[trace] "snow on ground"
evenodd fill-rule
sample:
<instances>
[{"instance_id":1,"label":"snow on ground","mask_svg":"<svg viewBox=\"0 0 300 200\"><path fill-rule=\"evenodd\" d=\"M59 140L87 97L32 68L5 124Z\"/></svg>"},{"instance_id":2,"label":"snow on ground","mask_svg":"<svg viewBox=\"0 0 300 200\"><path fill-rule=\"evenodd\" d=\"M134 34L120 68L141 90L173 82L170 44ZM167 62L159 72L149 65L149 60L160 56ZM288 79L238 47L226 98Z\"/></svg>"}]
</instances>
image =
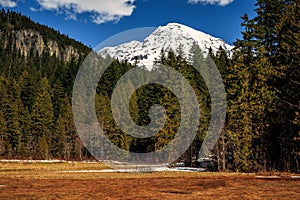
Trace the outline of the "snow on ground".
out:
<instances>
[{"instance_id":1,"label":"snow on ground","mask_svg":"<svg viewBox=\"0 0 300 200\"><path fill-rule=\"evenodd\" d=\"M277 179L282 177L279 176L255 176L255 178L268 179Z\"/></svg>"},{"instance_id":2,"label":"snow on ground","mask_svg":"<svg viewBox=\"0 0 300 200\"><path fill-rule=\"evenodd\" d=\"M59 171L57 172L64 173L129 173L162 172L203 172L207 170L204 168L181 167L170 167L166 164L158 165L150 165L146 164L142 165L141 164L135 165L134 164L122 163L115 161L103 161L99 163L109 164L109 166L114 166L115 168L114 169L92 170L75 170L63 171ZM91 163L89 164L94 163L95 164L100 162L92 161L77 161L55 160L25 160L11 159L13 160L7 159L0 159L0 163ZM285 178L300 179L300 175L293 175L289 176L255 176L255 178L264 179L276 179ZM1 188L4 185L0 185Z\"/></svg>"},{"instance_id":3,"label":"snow on ground","mask_svg":"<svg viewBox=\"0 0 300 200\"><path fill-rule=\"evenodd\" d=\"M1 159L0 162L6 163L4 162L13 163L65 163L69 161L61 160L25 160L11 159L13 160L7 159Z\"/></svg>"},{"instance_id":4,"label":"snow on ground","mask_svg":"<svg viewBox=\"0 0 300 200\"><path fill-rule=\"evenodd\" d=\"M103 161L99 163L107 164L107 165L112 167L114 169L92 170L76 170L60 171L58 172L71 173L116 173L120 172L127 173L132 173L153 172L159 172L170 171L177 172L175 171L188 172L202 172L206 170L204 168L200 168L178 167L171 167L173 168L168 167L168 164L155 165L147 164L139 164L135 165L131 163L123 163L115 161ZM2 159L0 162L5 163L91 163L98 163L100 162L92 161L77 161L55 160L21 160L15 159L11 160L7 159Z\"/></svg>"},{"instance_id":5,"label":"snow on ground","mask_svg":"<svg viewBox=\"0 0 300 200\"><path fill-rule=\"evenodd\" d=\"M300 176L295 176L291 175L293 176L255 176L255 178L264 179L274 179L289 178L296 179L300 179Z\"/></svg>"},{"instance_id":6,"label":"snow on ground","mask_svg":"<svg viewBox=\"0 0 300 200\"><path fill-rule=\"evenodd\" d=\"M300 179L300 176L291 176L291 178Z\"/></svg>"},{"instance_id":7,"label":"snow on ground","mask_svg":"<svg viewBox=\"0 0 300 200\"><path fill-rule=\"evenodd\" d=\"M135 168L121 169L112 169L94 170L76 170L62 171L60 172L69 173L134 173L153 172L202 172L206 170L202 168L197 168L179 167L175 168L161 167L154 167L152 168L139 168L133 169Z\"/></svg>"},{"instance_id":8,"label":"snow on ground","mask_svg":"<svg viewBox=\"0 0 300 200\"><path fill-rule=\"evenodd\" d=\"M78 162L83 163L98 163L100 162L92 161L75 161L59 160L56 159L52 160L27 160L11 159L2 159L1 158L0 163L74 163Z\"/></svg>"}]
</instances>

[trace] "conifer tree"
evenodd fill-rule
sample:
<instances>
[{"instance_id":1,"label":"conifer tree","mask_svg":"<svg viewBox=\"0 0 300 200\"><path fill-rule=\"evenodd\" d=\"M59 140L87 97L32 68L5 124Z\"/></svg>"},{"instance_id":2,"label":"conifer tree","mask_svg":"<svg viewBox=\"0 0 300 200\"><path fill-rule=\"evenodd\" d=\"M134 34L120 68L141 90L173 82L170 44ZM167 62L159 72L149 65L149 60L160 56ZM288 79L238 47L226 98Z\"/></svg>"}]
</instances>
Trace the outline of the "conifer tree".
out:
<instances>
[{"instance_id":1,"label":"conifer tree","mask_svg":"<svg viewBox=\"0 0 300 200\"><path fill-rule=\"evenodd\" d=\"M268 133L268 128L270 123L266 114L269 112L272 106L274 95L268 83L271 78L272 72L271 65L263 56L266 52L265 48L257 45L261 42L256 40L254 33L256 29L256 27L253 20L249 20L247 14L242 17L244 21L242 25L246 27L243 33L243 40L238 40L235 44L234 64L233 68L226 78L227 89L229 97L228 104L228 115L227 132L229 139L232 143L231 147L235 168L240 171L247 171L255 169L261 163L257 164L253 159L254 157L258 157L262 158L262 155L256 155L262 152L255 152L254 141ZM259 149L264 147L259 146Z\"/></svg>"},{"instance_id":2,"label":"conifer tree","mask_svg":"<svg viewBox=\"0 0 300 200\"><path fill-rule=\"evenodd\" d=\"M7 149L6 144L7 146L7 123L5 119L4 113L3 113L1 109L0 112L0 153L1 155L5 154L5 150Z\"/></svg>"},{"instance_id":3,"label":"conifer tree","mask_svg":"<svg viewBox=\"0 0 300 200\"><path fill-rule=\"evenodd\" d=\"M2 102L2 110L4 113L5 119L7 123L7 152L9 157L13 157L17 156L19 150L21 139L21 131L19 123L18 106L17 102L18 94L17 86L16 82L13 78L9 77L5 82L5 90L3 91Z\"/></svg>"},{"instance_id":4,"label":"conifer tree","mask_svg":"<svg viewBox=\"0 0 300 200\"><path fill-rule=\"evenodd\" d=\"M293 135L297 135L299 128L293 124L294 114L298 112L299 108L299 86L298 81L299 51L298 46L299 24L297 19L299 18L299 2L295 1L277 0L273 1L269 0L258 0L256 5L257 16L252 19L248 19L247 15L243 16L245 29L242 40L237 40L235 49L234 60L234 66L227 75L226 82L228 89L229 98L228 115L229 119L227 124L229 137L232 141L232 146L233 152L242 152L237 145L245 139L249 137L249 141L245 140L248 147L244 150L249 153L243 153L242 160L249 164L246 169L269 170L273 168L281 170L289 170L292 163L297 163L299 158L293 153L297 147L293 141ZM234 120L238 119L242 116L246 116L248 120L244 119L234 125ZM244 155L250 159L249 163Z\"/></svg>"},{"instance_id":5,"label":"conifer tree","mask_svg":"<svg viewBox=\"0 0 300 200\"><path fill-rule=\"evenodd\" d=\"M299 50L300 40L299 42L300 32L300 24L299 20L300 16L300 5L299 1L293 0L284 0L285 7L283 10L282 16L277 24L276 23L275 29L277 37L277 42L275 66L278 72L278 75L272 83L277 92L276 93L277 102L276 105L276 110L273 119L276 124L274 128L278 131L277 137L282 139L276 142L281 146L280 151L277 151L277 157L273 160L280 158L280 160L277 164L285 170L290 170L299 171L299 167L298 163L300 160L300 156L296 153L299 146L299 142L293 138L297 138L300 130L299 125L294 123L295 116L299 113L300 107L299 108L300 96L300 75L299 64L300 66ZM289 163L289 166L284 166L280 163Z\"/></svg>"},{"instance_id":6,"label":"conifer tree","mask_svg":"<svg viewBox=\"0 0 300 200\"><path fill-rule=\"evenodd\" d=\"M34 156L40 158L47 159L50 157L49 152L50 154L49 147L50 143L53 138L53 123L54 118L53 107L50 94L49 93L50 89L49 84L47 78L43 78L39 83L39 86L37 94L35 98L35 101L32 108L32 127L31 125L32 134L33 152Z\"/></svg>"},{"instance_id":7,"label":"conifer tree","mask_svg":"<svg viewBox=\"0 0 300 200\"><path fill-rule=\"evenodd\" d=\"M26 69L22 74L19 79L20 95L22 102L25 108L27 108L29 111L30 112L34 101L35 93L35 82L33 77Z\"/></svg>"},{"instance_id":8,"label":"conifer tree","mask_svg":"<svg viewBox=\"0 0 300 200\"><path fill-rule=\"evenodd\" d=\"M55 136L51 141L51 151L53 156L58 157L62 157L67 160L73 159L82 155L77 155L76 148L76 140L77 136L75 126L73 121L72 110L70 102L70 100L66 95L63 101L62 108L58 119L56 123L55 132Z\"/></svg>"}]
</instances>

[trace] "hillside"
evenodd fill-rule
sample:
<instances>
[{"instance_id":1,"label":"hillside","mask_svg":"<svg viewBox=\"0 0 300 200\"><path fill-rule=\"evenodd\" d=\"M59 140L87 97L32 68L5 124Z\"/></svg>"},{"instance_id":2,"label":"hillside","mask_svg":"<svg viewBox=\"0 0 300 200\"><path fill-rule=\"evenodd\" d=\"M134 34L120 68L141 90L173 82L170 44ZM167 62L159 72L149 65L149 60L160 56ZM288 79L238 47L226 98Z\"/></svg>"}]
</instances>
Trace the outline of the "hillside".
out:
<instances>
[{"instance_id":1,"label":"hillside","mask_svg":"<svg viewBox=\"0 0 300 200\"><path fill-rule=\"evenodd\" d=\"M80 65L83 60L91 49L81 43L69 38L55 30L46 26L36 23L29 18L18 13L10 11L1 10L0 13L0 124L0 157L5 158L63 158L67 159L74 158L78 158L85 153L72 122L71 103L71 94L75 78Z\"/></svg>"},{"instance_id":2,"label":"hillside","mask_svg":"<svg viewBox=\"0 0 300 200\"><path fill-rule=\"evenodd\" d=\"M60 34L60 32L46 26L37 23L33 21L29 18L18 13L9 11L1 10L0 13L0 47L6 49L10 48L14 48L19 51L21 55L28 57L32 54L41 56L47 52L50 56L55 55L56 57L65 61L69 61L73 56L77 58L88 53L90 49L81 43L69 38L66 35Z\"/></svg>"}]
</instances>

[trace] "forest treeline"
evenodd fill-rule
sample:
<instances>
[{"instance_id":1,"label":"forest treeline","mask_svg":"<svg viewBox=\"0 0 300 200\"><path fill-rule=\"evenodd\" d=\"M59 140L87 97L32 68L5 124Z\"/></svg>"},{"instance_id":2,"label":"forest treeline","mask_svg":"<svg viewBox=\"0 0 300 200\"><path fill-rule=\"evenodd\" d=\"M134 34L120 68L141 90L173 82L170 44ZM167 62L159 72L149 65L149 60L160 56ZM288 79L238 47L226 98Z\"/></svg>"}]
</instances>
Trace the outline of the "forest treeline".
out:
<instances>
[{"instance_id":1,"label":"forest treeline","mask_svg":"<svg viewBox=\"0 0 300 200\"><path fill-rule=\"evenodd\" d=\"M227 105L226 122L221 136L212 153L216 155L217 171L241 171L245 172L274 170L299 172L300 146L300 99L299 95L300 75L299 65L300 61L299 49L300 43L300 6L297 0L258 0L256 4L256 17L249 19L247 15L242 16L244 29L242 38L236 41L233 55L230 59L222 48L215 54L209 53L219 69L223 78L227 95ZM41 55L35 54L25 57L17 48L13 37L0 37L0 156L4 158L49 159L53 158L81 160L92 158L84 147L76 131L73 120L71 102L72 88L79 67L90 49L44 26L38 25L20 14L2 10L0 14L1 18L1 33L10 34L7 28L35 29L48 39L59 40L61 46L73 45L82 55L66 61L46 51ZM121 148L133 152L149 152L163 148L173 139L179 127L180 115L180 106L173 93L162 86L151 84L139 88L132 96L130 102L130 114L135 123L142 126L149 124L149 108L154 104L160 103L166 110L167 117L165 126L153 137L145 139L137 139L123 133L115 123L110 108L110 100L114 87L119 79L128 71L136 66L129 63L115 60L105 72L99 82L95 101L97 116L101 125L111 141ZM193 66L193 62L199 62L208 65L211 60L204 57L199 47L194 43L190 55L182 55L180 48L166 52L162 51L156 62L158 69L161 64L170 66L180 72L190 83L197 95L201 111L201 119L198 133L192 145L181 158L190 166L195 161L208 128L210 117L210 99L208 90L201 76Z\"/></svg>"}]
</instances>

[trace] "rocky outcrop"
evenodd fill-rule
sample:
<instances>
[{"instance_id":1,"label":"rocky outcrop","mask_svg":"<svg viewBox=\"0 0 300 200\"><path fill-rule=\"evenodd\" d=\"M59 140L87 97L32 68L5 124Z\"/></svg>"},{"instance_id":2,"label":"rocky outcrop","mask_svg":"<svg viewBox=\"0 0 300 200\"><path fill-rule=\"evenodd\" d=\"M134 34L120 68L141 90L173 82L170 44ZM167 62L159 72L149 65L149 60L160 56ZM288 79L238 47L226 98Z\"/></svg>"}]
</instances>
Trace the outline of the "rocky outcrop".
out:
<instances>
[{"instance_id":1,"label":"rocky outcrop","mask_svg":"<svg viewBox=\"0 0 300 200\"><path fill-rule=\"evenodd\" d=\"M45 40L43 36L38 32L30 29L23 29L25 30L20 30L14 31L14 29L11 33L11 38L15 46L20 52L20 53L26 57L30 56L30 54L38 55L41 56L42 54L47 52L51 56L57 56L55 57L65 60L63 61L68 61L73 57L78 58L80 54L79 53L77 49L71 45L69 45L59 46L59 45L56 41L52 40ZM8 44L8 42L7 42L9 38L8 37L6 41L4 44L4 48L7 48ZM2 34L0 33L0 35L4 35Z\"/></svg>"}]
</instances>

